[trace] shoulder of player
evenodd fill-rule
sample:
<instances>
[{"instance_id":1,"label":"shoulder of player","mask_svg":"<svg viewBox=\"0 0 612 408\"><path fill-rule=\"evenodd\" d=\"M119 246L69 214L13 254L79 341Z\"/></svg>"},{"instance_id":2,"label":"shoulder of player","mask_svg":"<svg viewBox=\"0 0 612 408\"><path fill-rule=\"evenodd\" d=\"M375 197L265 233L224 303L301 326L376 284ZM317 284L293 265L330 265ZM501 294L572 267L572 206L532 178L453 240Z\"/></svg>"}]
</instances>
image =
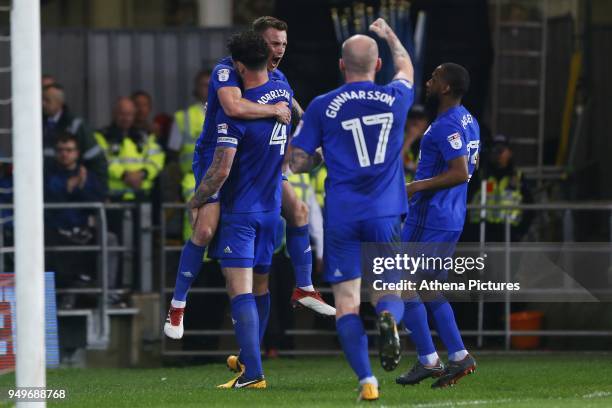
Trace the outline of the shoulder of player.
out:
<instances>
[{"instance_id":1,"label":"shoulder of player","mask_svg":"<svg viewBox=\"0 0 612 408\"><path fill-rule=\"evenodd\" d=\"M435 120L431 125L429 134L435 137L440 137L446 139L450 135L456 133L464 134L464 130L461 125L460 121L455 120L450 117L446 116L445 117Z\"/></svg>"}]
</instances>

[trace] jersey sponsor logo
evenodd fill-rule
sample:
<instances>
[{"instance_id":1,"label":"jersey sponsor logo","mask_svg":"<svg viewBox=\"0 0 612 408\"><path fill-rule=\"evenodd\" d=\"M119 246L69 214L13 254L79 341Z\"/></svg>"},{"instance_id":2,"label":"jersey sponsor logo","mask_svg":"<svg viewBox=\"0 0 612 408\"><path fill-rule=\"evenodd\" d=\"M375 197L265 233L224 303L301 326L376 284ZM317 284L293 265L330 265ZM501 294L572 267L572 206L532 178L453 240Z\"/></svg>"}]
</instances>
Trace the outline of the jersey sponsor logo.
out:
<instances>
[{"instance_id":1,"label":"jersey sponsor logo","mask_svg":"<svg viewBox=\"0 0 612 408\"><path fill-rule=\"evenodd\" d=\"M229 78L230 70L226 68L223 68L218 70L218 80L221 82L226 82Z\"/></svg>"},{"instance_id":2,"label":"jersey sponsor logo","mask_svg":"<svg viewBox=\"0 0 612 408\"><path fill-rule=\"evenodd\" d=\"M238 141L236 138L230 137L225 137L221 136L223 137L218 137L217 142L218 143L227 143L229 144L238 145Z\"/></svg>"},{"instance_id":3,"label":"jersey sponsor logo","mask_svg":"<svg viewBox=\"0 0 612 408\"><path fill-rule=\"evenodd\" d=\"M458 150L463 146L461 137L459 133L454 133L447 137L447 139L449 143L453 149Z\"/></svg>"}]
</instances>

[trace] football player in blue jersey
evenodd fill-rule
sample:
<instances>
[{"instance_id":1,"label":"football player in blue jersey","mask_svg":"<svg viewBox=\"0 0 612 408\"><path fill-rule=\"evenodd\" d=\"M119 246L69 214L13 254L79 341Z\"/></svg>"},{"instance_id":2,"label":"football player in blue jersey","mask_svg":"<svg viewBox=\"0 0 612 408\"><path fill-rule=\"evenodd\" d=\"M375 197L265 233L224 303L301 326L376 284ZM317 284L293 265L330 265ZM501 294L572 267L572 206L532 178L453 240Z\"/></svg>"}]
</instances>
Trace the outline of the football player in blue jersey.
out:
<instances>
[{"instance_id":1,"label":"football player in blue jersey","mask_svg":"<svg viewBox=\"0 0 612 408\"><path fill-rule=\"evenodd\" d=\"M373 376L368 355L368 343L363 324L359 316L361 281L361 242L393 243L399 241L401 216L407 212L407 208L401 152L406 118L414 97L413 84L413 67L410 57L393 31L383 19L377 19L369 29L386 42L391 50L395 71L394 79L387 85L374 84L375 74L381 67L377 44L371 37L357 34L344 42L339 67L345 78L345 84L339 88L314 99L308 107L292 141L291 168L294 172L306 172L316 165L315 150L321 145L328 171L326 182L324 251L325 277L332 285L337 310L336 327L343 351L360 384L359 399L374 400L379 398L377 378ZM399 362L400 346L396 323L401 321L404 307L399 294L388 293L374 298L381 337L381 363L386 370L395 368Z\"/></svg>"},{"instance_id":2,"label":"football player in blue jersey","mask_svg":"<svg viewBox=\"0 0 612 408\"><path fill-rule=\"evenodd\" d=\"M409 212L402 233L403 242L418 243L425 255L443 258L452 256L463 228L466 213L467 185L479 162L480 142L478 122L461 103L463 96L469 89L469 75L466 69L455 63L444 63L436 68L426 85L427 105L437 116L422 138L415 180L407 185L409 200ZM396 379L397 384L416 384L429 377L438 377L431 387L438 388L455 384L459 379L475 370L476 362L467 352L461 338L451 306L441 293L419 292L420 296L415 293L404 293L405 303L404 323L417 348L418 360L414 367ZM428 324L428 315L433 321L440 337L448 351L449 361L446 367L442 364L434 347ZM447 270L421 271L420 279L435 280L446 280Z\"/></svg>"},{"instance_id":3,"label":"football player in blue jersey","mask_svg":"<svg viewBox=\"0 0 612 408\"><path fill-rule=\"evenodd\" d=\"M215 118L219 110L223 110L229 117L243 119L275 118L286 124L292 119L300 119L302 112L294 98L290 105L285 101L280 101L274 104L261 104L250 101L243 97L241 79L235 70L231 57L226 57L219 62L212 72L209 88L204 126L202 133L196 144L194 155L193 168L197 187L201 182L202 178L211 163L216 144L216 129ZM282 214L287 222L287 248L294 267L296 287L292 296L292 304L303 306L323 315L331 316L335 315L335 309L326 303L312 285L311 275L312 269L312 256L308 227L308 209L305 203L299 199L288 181L284 181L282 191ZM215 233L219 219L219 211L218 196L214 195L205 203L191 203L194 222L194 229L191 238L186 243L181 253L173 298L164 329L165 334L170 338L179 339L183 336L183 319L188 291L199 272L205 250ZM273 17L265 16L254 21L253 29L262 35L270 50L267 67L271 80L287 82L286 76L277 68L284 55L287 44L287 27L286 23ZM227 361L231 369L239 370L238 360L234 356L230 356ZM258 298L258 302L269 309L269 293Z\"/></svg>"},{"instance_id":4,"label":"football player in blue jersey","mask_svg":"<svg viewBox=\"0 0 612 408\"><path fill-rule=\"evenodd\" d=\"M214 257L219 258L226 281L227 290L230 297L232 318L237 341L241 350L240 359L244 368L236 377L218 388L266 388L261 361L260 342L269 315L260 312L254 294L267 292L267 280L257 280L254 275L267 275L271 264L275 245L275 234L279 221L281 206L282 167L290 125L279 122L274 118L248 120L232 119L221 108L216 115L216 145L213 158L195 194L194 202L203 203L219 192L221 216L217 234L210 249ZM287 82L270 80L266 66L268 54L267 46L260 34L252 30L233 35L228 44L235 68L241 78L246 99L259 104L274 104L282 101L291 106L293 92Z\"/></svg>"}]
</instances>

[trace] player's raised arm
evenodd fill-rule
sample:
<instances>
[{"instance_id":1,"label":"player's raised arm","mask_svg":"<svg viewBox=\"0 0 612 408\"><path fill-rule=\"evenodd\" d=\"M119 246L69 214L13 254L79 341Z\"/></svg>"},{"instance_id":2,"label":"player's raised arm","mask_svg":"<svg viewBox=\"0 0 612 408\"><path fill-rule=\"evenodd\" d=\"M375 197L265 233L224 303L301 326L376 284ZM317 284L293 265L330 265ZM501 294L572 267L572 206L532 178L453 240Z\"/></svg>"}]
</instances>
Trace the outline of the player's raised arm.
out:
<instances>
[{"instance_id":1,"label":"player's raised arm","mask_svg":"<svg viewBox=\"0 0 612 408\"><path fill-rule=\"evenodd\" d=\"M188 204L189 208L193 210L199 208L205 204L207 200L220 190L229 175L236 152L236 147L218 146L215 151L212 163L201 182L197 188L193 197Z\"/></svg>"},{"instance_id":2,"label":"player's raised arm","mask_svg":"<svg viewBox=\"0 0 612 408\"><path fill-rule=\"evenodd\" d=\"M217 95L221 105L226 115L233 118L243 119L247 120L274 117L279 121L285 124L290 124L292 114L286 102L282 102L272 105L268 105L255 103L243 98L242 93L239 87L228 86L222 88L217 91Z\"/></svg>"},{"instance_id":3,"label":"player's raised arm","mask_svg":"<svg viewBox=\"0 0 612 408\"><path fill-rule=\"evenodd\" d=\"M370 31L374 32L379 37L387 42L391 50L395 71L394 79L405 79L411 82L414 82L414 68L410 57L407 51L391 28L384 19L379 18L370 25Z\"/></svg>"}]
</instances>

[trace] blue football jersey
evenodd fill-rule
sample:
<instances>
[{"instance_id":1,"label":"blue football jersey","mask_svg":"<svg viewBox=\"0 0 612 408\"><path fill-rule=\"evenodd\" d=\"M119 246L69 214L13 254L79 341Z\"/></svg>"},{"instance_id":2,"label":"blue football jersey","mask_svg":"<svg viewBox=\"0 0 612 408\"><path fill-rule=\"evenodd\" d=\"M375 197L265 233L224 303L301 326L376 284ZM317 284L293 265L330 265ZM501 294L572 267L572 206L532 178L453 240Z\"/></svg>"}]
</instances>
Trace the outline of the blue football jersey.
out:
<instances>
[{"instance_id":1,"label":"blue football jersey","mask_svg":"<svg viewBox=\"0 0 612 408\"><path fill-rule=\"evenodd\" d=\"M425 133L420 144L420 151L415 180L420 180L430 178L448 170L447 162L461 156L467 156L470 179L476 167L480 150L480 133L479 126L475 118L461 105L450 109L438 116ZM467 182L450 188L434 191L423 191L415 193L409 201L409 211L407 223L421 227L447 231L459 231L463 229L466 211L467 191Z\"/></svg>"},{"instance_id":2,"label":"blue football jersey","mask_svg":"<svg viewBox=\"0 0 612 408\"><path fill-rule=\"evenodd\" d=\"M237 151L230 174L221 190L220 198L222 213L246 213L279 210L281 205L281 185L282 179L281 168L286 148L287 136L290 131L290 125L285 125L272 118L253 120L242 120L230 118L219 108L216 119L217 146L236 147ZM248 100L262 104L273 104L284 101L291 105L293 92L287 83L282 81L269 81L265 84L245 91L243 96Z\"/></svg>"},{"instance_id":3,"label":"blue football jersey","mask_svg":"<svg viewBox=\"0 0 612 408\"><path fill-rule=\"evenodd\" d=\"M209 150L212 155L216 142L216 136L215 119L218 113L222 108L217 94L218 90L224 87L237 87L242 88L242 83L240 77L234 68L232 59L228 56L220 60L213 70L211 76L208 88L208 93L204 123L202 132L196 143L195 152L196 156L203 154L205 149ZM270 80L275 81L281 81L288 84L285 76L278 68L269 73Z\"/></svg>"},{"instance_id":4,"label":"blue football jersey","mask_svg":"<svg viewBox=\"0 0 612 408\"><path fill-rule=\"evenodd\" d=\"M348 83L335 90L314 99L308 107L292 141L293 145L311 154L321 145L328 172L325 184L325 225L332 225L378 217L405 214L407 210L407 201L401 156L406 118L414 97L412 84L404 80L395 80L387 85L378 85L370 81Z\"/></svg>"}]
</instances>

